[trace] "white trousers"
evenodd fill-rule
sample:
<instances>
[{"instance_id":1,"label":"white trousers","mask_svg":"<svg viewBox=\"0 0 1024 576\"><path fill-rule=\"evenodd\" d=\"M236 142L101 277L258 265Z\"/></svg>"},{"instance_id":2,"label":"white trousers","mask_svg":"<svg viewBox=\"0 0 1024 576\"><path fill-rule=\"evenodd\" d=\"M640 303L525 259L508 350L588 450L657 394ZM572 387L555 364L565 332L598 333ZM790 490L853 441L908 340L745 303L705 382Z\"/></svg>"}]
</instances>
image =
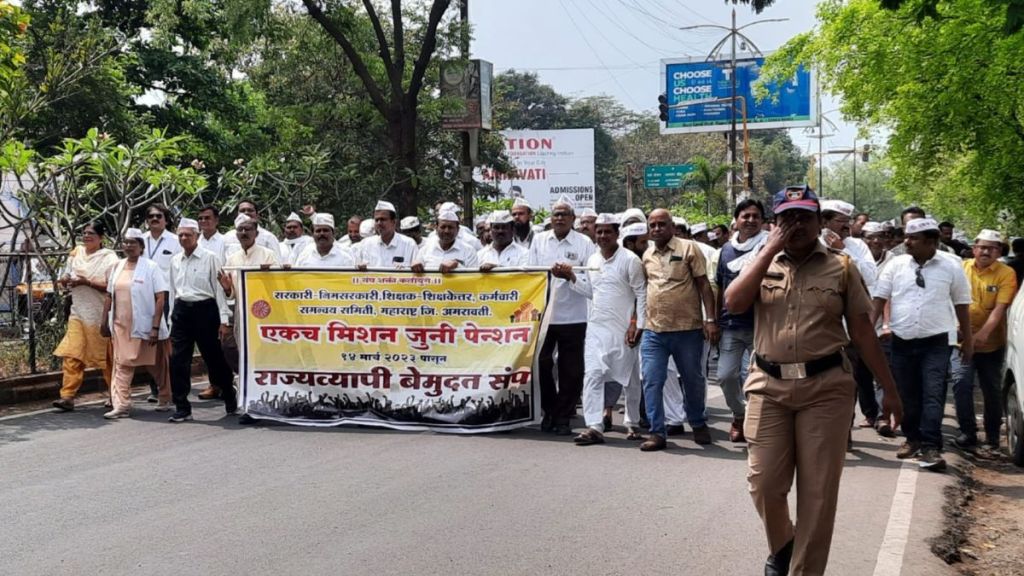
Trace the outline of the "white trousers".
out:
<instances>
[{"instance_id":1,"label":"white trousers","mask_svg":"<svg viewBox=\"0 0 1024 576\"><path fill-rule=\"evenodd\" d=\"M611 399L606 402L606 388L605 383L607 379L603 372L590 372L584 374L583 403L584 418L587 427L604 432L603 418L605 406L610 403ZM639 407L642 395L642 389L638 370L634 370L627 385L623 387L625 391L625 415L624 424L628 427L637 427L640 417Z\"/></svg>"}]
</instances>

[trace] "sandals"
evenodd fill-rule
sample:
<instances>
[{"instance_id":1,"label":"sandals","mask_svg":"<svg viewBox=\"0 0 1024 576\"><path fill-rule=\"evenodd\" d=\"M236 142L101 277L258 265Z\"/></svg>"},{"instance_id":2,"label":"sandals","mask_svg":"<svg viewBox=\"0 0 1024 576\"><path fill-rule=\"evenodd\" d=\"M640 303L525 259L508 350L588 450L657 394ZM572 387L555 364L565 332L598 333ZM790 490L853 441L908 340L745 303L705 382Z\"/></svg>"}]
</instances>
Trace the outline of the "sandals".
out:
<instances>
[{"instance_id":1,"label":"sandals","mask_svg":"<svg viewBox=\"0 0 1024 576\"><path fill-rule=\"evenodd\" d=\"M574 438L576 445L582 446L606 443L603 434L593 429L589 428Z\"/></svg>"}]
</instances>

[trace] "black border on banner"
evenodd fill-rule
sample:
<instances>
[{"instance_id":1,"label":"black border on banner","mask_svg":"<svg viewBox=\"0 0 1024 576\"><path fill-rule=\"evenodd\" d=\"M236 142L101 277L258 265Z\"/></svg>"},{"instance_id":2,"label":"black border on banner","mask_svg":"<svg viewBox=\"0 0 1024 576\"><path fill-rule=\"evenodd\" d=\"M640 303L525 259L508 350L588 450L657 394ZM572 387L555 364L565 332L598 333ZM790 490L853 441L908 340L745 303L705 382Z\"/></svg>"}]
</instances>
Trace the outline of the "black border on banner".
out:
<instances>
[{"instance_id":1,"label":"black border on banner","mask_svg":"<svg viewBox=\"0 0 1024 576\"><path fill-rule=\"evenodd\" d=\"M539 326L539 332L533 358L531 377L531 413L529 418L476 427L454 424L409 424L356 417L327 421L299 421L280 417L250 414L247 408L249 363L248 359L249 313L246 276L248 272L271 273L314 272L368 273L397 273L427 275L440 274L485 274L494 275L542 271L538 270L521 270L513 268L483 272L476 270L457 270L446 273L437 271L417 272L407 269L386 271L327 268L278 268L263 269L247 267L240 269L242 315L239 370L242 405L239 410L255 420L273 421L301 427L337 427L347 425L358 425L406 431L431 431L441 433L484 433L508 431L522 428L541 422L540 387L538 378L540 353L543 347L550 322L548 311L553 289L551 272L546 270L545 304Z\"/></svg>"}]
</instances>

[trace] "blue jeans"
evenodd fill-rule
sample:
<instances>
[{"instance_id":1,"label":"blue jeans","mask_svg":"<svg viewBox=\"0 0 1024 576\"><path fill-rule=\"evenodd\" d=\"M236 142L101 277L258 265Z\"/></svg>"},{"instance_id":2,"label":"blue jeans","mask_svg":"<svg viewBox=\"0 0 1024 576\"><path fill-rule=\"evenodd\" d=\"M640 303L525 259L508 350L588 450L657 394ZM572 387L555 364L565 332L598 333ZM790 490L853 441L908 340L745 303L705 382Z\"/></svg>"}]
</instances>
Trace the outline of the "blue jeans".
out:
<instances>
[{"instance_id":1,"label":"blue jeans","mask_svg":"<svg viewBox=\"0 0 1024 576\"><path fill-rule=\"evenodd\" d=\"M641 354L643 369L643 389L647 415L652 435L666 436L665 418L663 400L663 389L666 379L668 358L672 357L680 373L687 420L693 428L698 428L706 425L706 390L702 364L704 341L703 330L695 330L657 333L650 330L644 330L641 345Z\"/></svg>"},{"instance_id":2,"label":"blue jeans","mask_svg":"<svg viewBox=\"0 0 1024 576\"><path fill-rule=\"evenodd\" d=\"M942 334L921 339L905 340L893 336L892 349L892 370L903 407L902 429L908 442L918 442L927 447L942 448L942 437L941 430L947 390L946 386L950 357L950 348L947 334Z\"/></svg>"},{"instance_id":3,"label":"blue jeans","mask_svg":"<svg viewBox=\"0 0 1024 576\"><path fill-rule=\"evenodd\" d=\"M727 404L733 414L733 418L742 420L745 416L746 402L743 391L743 385L747 374L745 358L749 361L749 354L753 349L753 329L735 328L727 328L722 330L719 346L719 355L717 377Z\"/></svg>"},{"instance_id":4,"label":"blue jeans","mask_svg":"<svg viewBox=\"0 0 1024 576\"><path fill-rule=\"evenodd\" d=\"M957 418L961 432L976 439L977 433L974 400L974 381L976 375L983 395L984 407L984 424L986 435L986 443L998 447L1002 417L1002 405L1000 397L1000 382L1005 350L1001 348L995 351L975 353L970 364L961 363L958 351L954 350L951 358L953 378L953 389Z\"/></svg>"}]
</instances>

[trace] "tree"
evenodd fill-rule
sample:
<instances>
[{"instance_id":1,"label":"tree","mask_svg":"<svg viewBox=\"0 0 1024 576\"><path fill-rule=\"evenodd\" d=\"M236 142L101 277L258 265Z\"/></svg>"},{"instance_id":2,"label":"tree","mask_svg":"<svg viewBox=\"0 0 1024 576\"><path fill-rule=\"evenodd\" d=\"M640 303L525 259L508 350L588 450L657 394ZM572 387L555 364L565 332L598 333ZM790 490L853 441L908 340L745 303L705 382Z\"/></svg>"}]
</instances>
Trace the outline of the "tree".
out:
<instances>
[{"instance_id":1,"label":"tree","mask_svg":"<svg viewBox=\"0 0 1024 576\"><path fill-rule=\"evenodd\" d=\"M387 31L371 0L362 0L365 18L359 18L351 4L301 0L308 14L341 49L362 84L371 105L386 120L388 149L398 177L394 185L403 213L415 214L417 210L419 185L418 176L419 160L417 136L419 115L419 99L425 84L424 78L438 46L439 26L452 0L431 0L425 24L408 35L400 0L391 0L391 22ZM376 57L361 50L359 35L365 32L363 25L367 21L371 27L376 43ZM417 54L411 66L407 65L407 48Z\"/></svg>"},{"instance_id":2,"label":"tree","mask_svg":"<svg viewBox=\"0 0 1024 576\"><path fill-rule=\"evenodd\" d=\"M723 184L730 168L728 164L716 164L704 157L698 156L689 160L695 169L686 176L686 183L695 186L705 203L707 216L728 212L726 191Z\"/></svg>"},{"instance_id":3,"label":"tree","mask_svg":"<svg viewBox=\"0 0 1024 576\"><path fill-rule=\"evenodd\" d=\"M896 197L891 185L892 171L885 157L877 153L866 163L856 158L856 194L854 194L854 158L848 158L834 164L828 168L824 175L824 186L820 186L820 193L827 198L844 200L855 204L856 210L868 213L873 221L881 221L899 217L903 207Z\"/></svg>"},{"instance_id":4,"label":"tree","mask_svg":"<svg viewBox=\"0 0 1024 576\"><path fill-rule=\"evenodd\" d=\"M902 202L921 204L931 211L977 228L994 223L1002 207L1015 214L1024 214L1024 176L1019 169L1019 159L1024 153L1024 94L1017 88L1024 73L1024 34L1005 35L1002 25L1006 15L998 4L983 0L950 0L936 5L938 18L918 18L919 2L905 2L896 10L882 9L875 0L852 0L848 2L823 2L818 9L820 25L816 31L798 35L771 57L765 72L768 77L787 76L798 62L818 67L824 87L842 96L844 116L869 127L886 127L890 132L887 151L893 170L891 185Z\"/></svg>"}]
</instances>

